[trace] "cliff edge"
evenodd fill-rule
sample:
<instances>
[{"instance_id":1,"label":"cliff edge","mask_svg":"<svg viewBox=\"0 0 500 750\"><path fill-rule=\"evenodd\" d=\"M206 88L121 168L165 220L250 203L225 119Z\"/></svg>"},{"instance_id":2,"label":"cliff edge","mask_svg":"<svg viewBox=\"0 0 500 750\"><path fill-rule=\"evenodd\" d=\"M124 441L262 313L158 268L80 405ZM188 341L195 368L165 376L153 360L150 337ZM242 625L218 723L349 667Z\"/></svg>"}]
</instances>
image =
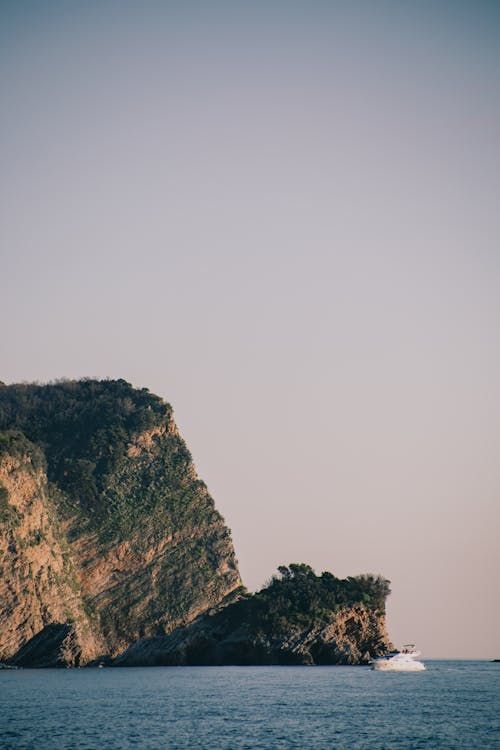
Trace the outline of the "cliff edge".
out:
<instances>
[{"instance_id":1,"label":"cliff edge","mask_svg":"<svg viewBox=\"0 0 500 750\"><path fill-rule=\"evenodd\" d=\"M304 563L280 567L267 586L253 596L247 593L241 582L230 534L204 483L198 478L189 452L176 427L171 406L145 389L135 389L123 380L81 380L42 385L0 385L0 660L21 666L77 666L104 662L116 665L273 664L362 664L391 650L385 626L385 603L390 583L379 576L365 575L339 579L327 571L318 576Z\"/></svg>"},{"instance_id":2,"label":"cliff edge","mask_svg":"<svg viewBox=\"0 0 500 750\"><path fill-rule=\"evenodd\" d=\"M198 478L189 452L177 429L170 405L143 389L138 391L124 381L66 381L50 385L13 385L0 388L0 660L43 666L84 664L107 655L116 656L141 637L165 634L239 594L242 587L230 534L204 483Z\"/></svg>"},{"instance_id":3,"label":"cliff edge","mask_svg":"<svg viewBox=\"0 0 500 750\"><path fill-rule=\"evenodd\" d=\"M280 567L279 572L264 589L252 596L247 596L217 612L208 614L164 637L141 639L115 660L115 665L287 665L368 664L371 659L392 650L385 624L385 599L389 592L389 582L378 576L361 576L339 579L327 571L318 577L309 566L301 564Z\"/></svg>"}]
</instances>

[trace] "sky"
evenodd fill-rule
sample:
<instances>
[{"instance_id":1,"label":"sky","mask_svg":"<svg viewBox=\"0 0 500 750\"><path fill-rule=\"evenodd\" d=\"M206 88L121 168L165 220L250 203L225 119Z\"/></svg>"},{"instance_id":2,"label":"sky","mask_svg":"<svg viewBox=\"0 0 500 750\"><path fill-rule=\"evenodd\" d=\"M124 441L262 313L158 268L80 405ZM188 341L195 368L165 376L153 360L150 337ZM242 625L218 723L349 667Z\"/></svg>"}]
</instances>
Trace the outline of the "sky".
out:
<instances>
[{"instance_id":1,"label":"sky","mask_svg":"<svg viewBox=\"0 0 500 750\"><path fill-rule=\"evenodd\" d=\"M168 400L194 459L232 533L243 580L252 591L263 585L282 563L304 562L342 577L366 572L380 573L393 582L388 605L388 630L396 645L415 641L426 657L500 658L500 248L500 4L494 2L367 0L217 2L0 0L0 234L0 379L7 383L84 377L123 378Z\"/></svg>"}]
</instances>

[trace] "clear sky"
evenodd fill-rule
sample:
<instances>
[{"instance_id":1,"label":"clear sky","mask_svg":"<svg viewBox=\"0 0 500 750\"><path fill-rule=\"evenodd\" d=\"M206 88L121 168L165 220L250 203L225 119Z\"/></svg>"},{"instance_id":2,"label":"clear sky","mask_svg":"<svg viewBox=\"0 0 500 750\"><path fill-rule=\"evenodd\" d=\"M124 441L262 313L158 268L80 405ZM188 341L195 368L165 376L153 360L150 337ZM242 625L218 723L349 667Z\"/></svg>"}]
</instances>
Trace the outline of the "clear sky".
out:
<instances>
[{"instance_id":1,"label":"clear sky","mask_svg":"<svg viewBox=\"0 0 500 750\"><path fill-rule=\"evenodd\" d=\"M500 657L500 457L500 150L500 3L482 1L293 1L213 2L0 0L1 169L0 376L6 383L83 376L122 377L169 400L199 470L232 531L243 579L252 590L263 584L281 563L300 561L341 576L378 572L392 580L388 625L395 644L416 640L426 656Z\"/></svg>"}]
</instances>

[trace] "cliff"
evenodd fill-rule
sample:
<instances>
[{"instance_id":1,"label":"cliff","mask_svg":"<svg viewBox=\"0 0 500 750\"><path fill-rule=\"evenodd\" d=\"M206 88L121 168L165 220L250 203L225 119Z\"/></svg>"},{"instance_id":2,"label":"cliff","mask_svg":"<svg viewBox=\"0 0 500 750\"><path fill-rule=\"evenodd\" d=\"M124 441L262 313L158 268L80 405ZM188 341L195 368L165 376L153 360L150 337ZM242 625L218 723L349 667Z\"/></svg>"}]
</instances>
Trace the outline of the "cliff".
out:
<instances>
[{"instance_id":1,"label":"cliff","mask_svg":"<svg viewBox=\"0 0 500 750\"><path fill-rule=\"evenodd\" d=\"M0 511L0 659L39 666L84 664L106 655L115 656L142 637L166 633L239 594L242 587L230 535L203 482L197 477L190 454L175 425L171 407L145 389L138 391L123 381L83 381L41 385L0 386Z\"/></svg>"},{"instance_id":2,"label":"cliff","mask_svg":"<svg viewBox=\"0 0 500 750\"><path fill-rule=\"evenodd\" d=\"M137 390L124 381L82 380L43 385L0 385L0 660L22 666L79 666L105 660L116 665L183 664L361 664L392 649L385 628L385 600L389 592L388 581L376 576L357 576L343 580L325 572L319 577L306 565L283 566L262 591L250 596L242 586L230 534L204 483L198 478L190 454L177 429L170 405L145 389Z\"/></svg>"},{"instance_id":3,"label":"cliff","mask_svg":"<svg viewBox=\"0 0 500 750\"><path fill-rule=\"evenodd\" d=\"M51 498L40 451L20 436L4 436L0 443L0 589L0 661L13 655L33 637L42 631L48 623L70 623L56 654L53 648L42 662L51 666L66 663L75 665L96 658L104 649L104 644L91 624L82 599L72 558ZM21 657L20 664L25 663Z\"/></svg>"},{"instance_id":4,"label":"cliff","mask_svg":"<svg viewBox=\"0 0 500 750\"><path fill-rule=\"evenodd\" d=\"M141 639L113 662L120 666L153 665L188 665L305 664L368 664L371 658L385 654L392 649L385 626L384 603L389 590L387 580L378 577L362 576L341 580L329 573L316 576L308 565L295 565L280 568L281 577L275 577L268 586L255 595L245 597L216 613L207 614L186 627L178 628L168 636Z\"/></svg>"}]
</instances>

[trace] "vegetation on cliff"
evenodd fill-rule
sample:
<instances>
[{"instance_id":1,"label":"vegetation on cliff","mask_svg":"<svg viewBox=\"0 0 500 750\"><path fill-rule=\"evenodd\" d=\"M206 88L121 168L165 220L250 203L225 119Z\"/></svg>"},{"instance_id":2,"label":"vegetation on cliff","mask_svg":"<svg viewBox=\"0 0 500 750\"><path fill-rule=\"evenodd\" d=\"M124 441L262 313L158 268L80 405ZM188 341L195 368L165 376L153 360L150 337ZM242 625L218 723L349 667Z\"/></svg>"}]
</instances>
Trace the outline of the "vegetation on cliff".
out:
<instances>
[{"instance_id":1,"label":"vegetation on cliff","mask_svg":"<svg viewBox=\"0 0 500 750\"><path fill-rule=\"evenodd\" d=\"M250 595L233 604L215 617L232 625L245 622L255 630L268 636L286 634L292 630L331 622L337 612L345 608L362 605L371 610L385 611L385 601L390 592L390 582L380 576L364 575L339 579L329 572L324 572L318 577L309 565L292 563L288 566L280 566L277 573L265 587L254 595Z\"/></svg>"},{"instance_id":2,"label":"vegetation on cliff","mask_svg":"<svg viewBox=\"0 0 500 750\"><path fill-rule=\"evenodd\" d=\"M48 385L0 385L0 547L5 551L0 566L9 603L24 614L17 624L15 611L10 618L18 632L12 643L19 643L55 622L69 622L60 613L74 613L75 607L68 604L66 592L49 585L39 586L32 573L44 581L52 581L54 567L46 553L46 539L58 540L55 554L64 556L66 569L74 571L72 592L89 618L97 640L109 654L116 654L145 634L164 633L215 606L242 587L229 532L205 485L196 475L191 456L175 425L171 406L145 389L137 390L124 381L62 381ZM32 592L29 613L24 605L27 589ZM4 655L8 648L0 642Z\"/></svg>"},{"instance_id":3,"label":"vegetation on cliff","mask_svg":"<svg viewBox=\"0 0 500 750\"><path fill-rule=\"evenodd\" d=\"M191 456L175 425L171 406L145 389L137 390L124 381L81 380L42 385L0 385L0 613L3 628L0 634L0 656L22 665L76 665L107 657L123 664L266 664L361 663L390 649L384 621L385 600L389 592L389 582L378 576L358 576L340 580L327 571L318 576L305 564L282 566L262 591L250 596L241 584L230 535L204 483L196 475Z\"/></svg>"},{"instance_id":4,"label":"vegetation on cliff","mask_svg":"<svg viewBox=\"0 0 500 750\"><path fill-rule=\"evenodd\" d=\"M283 565L265 588L253 595L248 594L217 612L207 614L185 627L179 628L167 636L142 639L115 660L117 665L138 665L297 664L364 664L392 649L385 627L385 600L389 592L389 581L379 576L363 575L340 580L327 571L317 577L311 567L304 564Z\"/></svg>"},{"instance_id":5,"label":"vegetation on cliff","mask_svg":"<svg viewBox=\"0 0 500 750\"><path fill-rule=\"evenodd\" d=\"M0 431L9 430L10 434L22 435L41 448L47 462L48 479L71 497L76 498L84 508L97 513L96 527L106 509L106 504L102 502L102 493L106 490L109 478L123 462L132 436L162 425L172 417L172 407L146 389L136 390L124 380L99 381L87 379L79 381L61 381L50 385L20 384L0 387ZM178 437L174 456L168 458L176 468L191 461L191 457L183 441ZM134 502L141 499L134 496ZM125 516L128 509L123 508Z\"/></svg>"}]
</instances>

